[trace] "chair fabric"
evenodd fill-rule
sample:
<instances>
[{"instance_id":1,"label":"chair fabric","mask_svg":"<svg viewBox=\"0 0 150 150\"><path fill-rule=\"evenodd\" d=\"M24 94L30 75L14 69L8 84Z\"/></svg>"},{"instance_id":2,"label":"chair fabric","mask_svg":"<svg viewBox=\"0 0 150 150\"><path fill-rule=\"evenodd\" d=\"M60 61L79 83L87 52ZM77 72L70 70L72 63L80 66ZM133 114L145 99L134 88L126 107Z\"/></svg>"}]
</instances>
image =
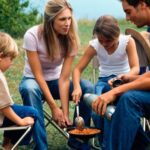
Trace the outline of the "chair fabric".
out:
<instances>
[{"instance_id":1,"label":"chair fabric","mask_svg":"<svg viewBox=\"0 0 150 150\"><path fill-rule=\"evenodd\" d=\"M125 34L128 34L126 35L130 34L133 38L135 40L137 51L138 54L140 67L146 66L145 67L150 65L150 34L147 32L139 32L133 29L129 28L128 27L125 31Z\"/></svg>"}]
</instances>

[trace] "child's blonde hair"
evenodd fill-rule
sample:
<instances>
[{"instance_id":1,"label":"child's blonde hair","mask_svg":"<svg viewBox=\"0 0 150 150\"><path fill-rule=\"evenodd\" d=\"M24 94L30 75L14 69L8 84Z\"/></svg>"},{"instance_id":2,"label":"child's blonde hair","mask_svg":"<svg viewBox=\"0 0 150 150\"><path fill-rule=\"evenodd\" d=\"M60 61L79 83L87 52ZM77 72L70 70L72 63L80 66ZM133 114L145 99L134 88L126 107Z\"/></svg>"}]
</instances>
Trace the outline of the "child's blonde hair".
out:
<instances>
[{"instance_id":1,"label":"child's blonde hair","mask_svg":"<svg viewBox=\"0 0 150 150\"><path fill-rule=\"evenodd\" d=\"M16 57L17 56L19 52L18 53L18 48L16 43L12 37L8 34L3 32L0 32L0 51L1 57L7 57L8 56L12 58L12 59Z\"/></svg>"}]
</instances>

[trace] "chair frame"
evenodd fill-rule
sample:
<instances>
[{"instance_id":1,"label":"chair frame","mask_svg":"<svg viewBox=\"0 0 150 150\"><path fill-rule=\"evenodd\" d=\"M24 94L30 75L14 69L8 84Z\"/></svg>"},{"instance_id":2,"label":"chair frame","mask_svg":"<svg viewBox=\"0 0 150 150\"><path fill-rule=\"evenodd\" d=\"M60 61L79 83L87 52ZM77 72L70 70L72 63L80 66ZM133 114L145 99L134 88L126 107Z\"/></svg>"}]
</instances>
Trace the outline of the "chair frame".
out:
<instances>
[{"instance_id":1,"label":"chair frame","mask_svg":"<svg viewBox=\"0 0 150 150\"><path fill-rule=\"evenodd\" d=\"M147 118L142 118L141 121L142 127L143 125L143 130L145 131L149 130L147 131L150 131L150 120L145 119Z\"/></svg>"},{"instance_id":2,"label":"chair frame","mask_svg":"<svg viewBox=\"0 0 150 150\"><path fill-rule=\"evenodd\" d=\"M44 117L45 118L47 122L45 124L46 129L47 128L49 124L50 124L60 132L58 133L60 133L67 139L69 139L69 134L68 134L66 129L63 129L58 126L58 125L53 119L50 113L47 112L46 109L43 109Z\"/></svg>"},{"instance_id":3,"label":"chair frame","mask_svg":"<svg viewBox=\"0 0 150 150\"><path fill-rule=\"evenodd\" d=\"M56 122L54 121L50 112L48 112L44 106L46 103L44 99L43 102L43 112L45 124L45 128L49 127L47 126L51 124L60 134L61 132L61 136L62 135L67 139L69 139L69 134L67 133L67 129L63 128L65 129L60 128ZM31 146L34 142L35 141L31 140L30 144Z\"/></svg>"},{"instance_id":4,"label":"chair frame","mask_svg":"<svg viewBox=\"0 0 150 150\"><path fill-rule=\"evenodd\" d=\"M26 130L14 145L11 150L14 150L20 143L27 134L28 134L32 127L30 125L28 126L16 126L4 127L0 127L0 131L12 131L21 130L25 129Z\"/></svg>"}]
</instances>

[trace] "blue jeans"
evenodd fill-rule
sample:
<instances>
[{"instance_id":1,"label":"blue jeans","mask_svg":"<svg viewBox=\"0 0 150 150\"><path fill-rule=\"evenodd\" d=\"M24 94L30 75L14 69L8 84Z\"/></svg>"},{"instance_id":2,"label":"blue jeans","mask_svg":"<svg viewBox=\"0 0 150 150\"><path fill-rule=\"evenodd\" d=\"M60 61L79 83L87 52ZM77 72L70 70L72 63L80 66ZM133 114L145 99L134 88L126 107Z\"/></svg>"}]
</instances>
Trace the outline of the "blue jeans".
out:
<instances>
[{"instance_id":1,"label":"blue jeans","mask_svg":"<svg viewBox=\"0 0 150 150\"><path fill-rule=\"evenodd\" d=\"M84 120L86 128L87 127L89 127L90 126L91 118L92 109L88 106L87 106L83 100L83 95L86 93L94 93L94 85L90 82L86 80L80 80L80 85L82 90L82 94L79 104L79 108L80 116L82 116ZM75 138L71 136L70 136L68 141L68 145L73 148L79 150L89 150L91 149L89 145L87 144L89 143L84 143L80 142ZM73 120L75 121L76 114L76 110L75 108L74 118ZM71 92L73 89L72 90L73 86L71 84ZM73 122L73 126L75 126L75 122Z\"/></svg>"},{"instance_id":2,"label":"blue jeans","mask_svg":"<svg viewBox=\"0 0 150 150\"><path fill-rule=\"evenodd\" d=\"M145 150L148 143L150 143L150 139L143 130L142 125L141 127L140 121L141 117L145 117L149 119L150 117L150 91L146 91L132 90L121 95L118 99L118 101L115 113L112 117L109 135L109 140L106 144L106 149L104 150Z\"/></svg>"},{"instance_id":3,"label":"blue jeans","mask_svg":"<svg viewBox=\"0 0 150 150\"><path fill-rule=\"evenodd\" d=\"M43 130L44 139L46 139L46 132L44 124L43 106L43 101L44 97L43 93L40 88L38 84L34 78L30 78L24 77L23 78L20 84L19 89L21 95L23 100L24 105L27 105L32 106L37 109L40 115L40 125ZM83 99L83 95L80 100L79 107L80 114L83 118L85 122L85 125L88 126L90 125L91 113L91 109L87 106L85 105ZM60 99L59 88L58 84L58 80L53 80L51 81L47 81L47 84L52 95L54 99ZM80 83L82 90L82 92L83 94L88 93L92 93L94 92L94 88L90 81L85 80L81 80ZM73 91L73 84L71 80L70 83L70 87L69 98L72 99L72 97L71 95ZM40 132L39 131L39 127L37 125L35 128L36 133ZM76 115L76 113L74 113L74 118Z\"/></svg>"},{"instance_id":4,"label":"blue jeans","mask_svg":"<svg viewBox=\"0 0 150 150\"><path fill-rule=\"evenodd\" d=\"M106 92L110 90L111 88L108 83L108 79L109 80L117 76L115 75L111 75L107 77L99 77L97 82L95 86L95 94L101 95L101 94Z\"/></svg>"},{"instance_id":5,"label":"blue jeans","mask_svg":"<svg viewBox=\"0 0 150 150\"><path fill-rule=\"evenodd\" d=\"M33 134L33 139L35 143L36 146L35 147L36 150L40 150L42 149L47 150L46 143L46 142L43 138L43 129L41 128L39 128L38 133L35 132L35 129L37 126L40 127L39 117L38 111L34 108L29 106L23 106L14 104L14 105L11 106L11 107L17 115L21 117L22 118L29 116L34 118L35 123L34 124L31 131L28 134L23 140L21 143L24 145L25 143L25 145L29 144L31 137ZM15 141L16 142L25 131L23 130L19 131L8 131L4 132L4 137L9 137L14 145ZM6 118L4 118L4 121L2 126L6 127L9 126L14 125L15 123Z\"/></svg>"},{"instance_id":6,"label":"blue jeans","mask_svg":"<svg viewBox=\"0 0 150 150\"><path fill-rule=\"evenodd\" d=\"M104 118L97 114L93 111L92 114L93 124L94 122L95 127L101 130L102 131L101 134L98 135L99 143L102 148L105 147L105 142L107 141L109 134L109 129L111 122L111 121L105 118ZM116 75L110 75L112 76L104 77L99 77L99 78L95 86L95 94L100 95L103 93L104 93L110 90L111 88L108 83L108 79L109 80L112 78L116 77Z\"/></svg>"}]
</instances>

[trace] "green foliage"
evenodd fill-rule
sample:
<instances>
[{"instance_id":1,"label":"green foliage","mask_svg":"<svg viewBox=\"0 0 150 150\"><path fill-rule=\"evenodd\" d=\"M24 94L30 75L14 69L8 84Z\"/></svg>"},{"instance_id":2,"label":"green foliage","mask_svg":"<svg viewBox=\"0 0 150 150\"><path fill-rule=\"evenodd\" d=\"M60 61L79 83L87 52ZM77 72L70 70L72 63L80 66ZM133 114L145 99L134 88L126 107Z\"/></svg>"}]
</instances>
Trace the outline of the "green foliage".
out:
<instances>
[{"instance_id":1,"label":"green foliage","mask_svg":"<svg viewBox=\"0 0 150 150\"><path fill-rule=\"evenodd\" d=\"M0 30L6 32L10 34L14 37L21 37L28 28L33 25L36 24L36 20L38 12L36 8L35 10L34 8L30 11L28 11L28 14L25 10L28 8L29 4L29 0L0 0Z\"/></svg>"},{"instance_id":2,"label":"green foliage","mask_svg":"<svg viewBox=\"0 0 150 150\"><path fill-rule=\"evenodd\" d=\"M95 21L96 20L91 20L83 19L78 21L79 29L79 34L81 41L81 46L87 46L88 43L86 42L89 41L92 37L92 32L94 31L92 31L94 27Z\"/></svg>"}]
</instances>

